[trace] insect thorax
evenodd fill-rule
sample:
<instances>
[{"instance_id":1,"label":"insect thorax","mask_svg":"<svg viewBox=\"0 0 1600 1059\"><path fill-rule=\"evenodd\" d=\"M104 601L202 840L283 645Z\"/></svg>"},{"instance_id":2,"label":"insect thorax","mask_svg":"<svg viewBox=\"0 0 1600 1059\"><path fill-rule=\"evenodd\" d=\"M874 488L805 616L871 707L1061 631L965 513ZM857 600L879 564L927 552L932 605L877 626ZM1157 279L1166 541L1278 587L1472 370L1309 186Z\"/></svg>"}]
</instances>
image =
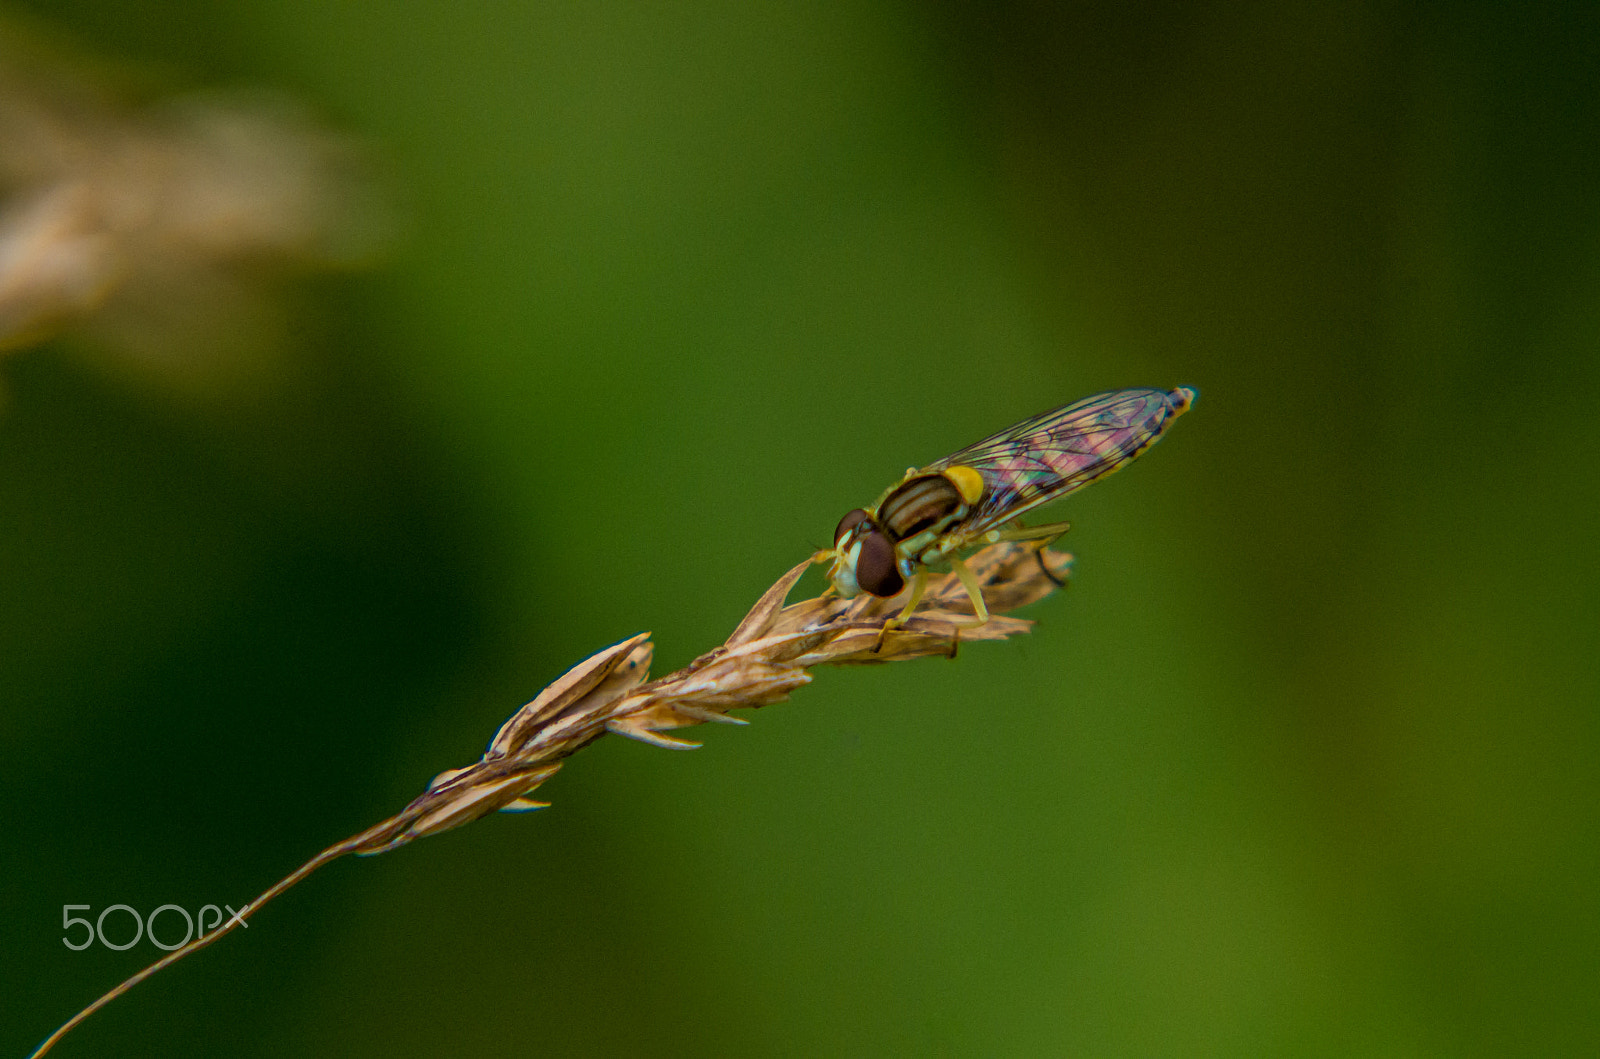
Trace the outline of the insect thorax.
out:
<instances>
[{"instance_id":1,"label":"insect thorax","mask_svg":"<svg viewBox=\"0 0 1600 1059\"><path fill-rule=\"evenodd\" d=\"M966 517L971 506L955 484L943 472L913 476L890 491L877 506L875 514L878 522L896 543L898 552L907 558L918 559L952 527Z\"/></svg>"}]
</instances>

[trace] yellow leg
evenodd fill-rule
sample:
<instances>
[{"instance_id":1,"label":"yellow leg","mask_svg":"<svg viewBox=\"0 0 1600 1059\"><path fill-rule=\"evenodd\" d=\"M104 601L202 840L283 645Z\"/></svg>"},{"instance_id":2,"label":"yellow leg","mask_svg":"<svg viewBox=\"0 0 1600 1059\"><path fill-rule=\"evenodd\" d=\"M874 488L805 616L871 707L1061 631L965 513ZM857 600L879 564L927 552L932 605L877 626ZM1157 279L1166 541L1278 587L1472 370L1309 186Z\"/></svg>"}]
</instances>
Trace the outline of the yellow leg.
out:
<instances>
[{"instance_id":1,"label":"yellow leg","mask_svg":"<svg viewBox=\"0 0 1600 1059\"><path fill-rule=\"evenodd\" d=\"M898 616L891 620L892 626L897 627L904 624L918 605L925 592L927 581L927 570L925 566L919 565L914 576L911 594L906 605Z\"/></svg>"},{"instance_id":2,"label":"yellow leg","mask_svg":"<svg viewBox=\"0 0 1600 1059\"><path fill-rule=\"evenodd\" d=\"M952 556L949 561L953 570L968 594L973 604L976 620L969 623L963 623L957 627L974 628L986 624L989 620L990 615L979 584L975 576L960 557Z\"/></svg>"},{"instance_id":3,"label":"yellow leg","mask_svg":"<svg viewBox=\"0 0 1600 1059\"><path fill-rule=\"evenodd\" d=\"M823 564L832 562L837 559L837 551L833 549L815 551L811 559L812 564ZM821 594L821 598L827 598L835 594L835 588L830 578L827 586Z\"/></svg>"},{"instance_id":4,"label":"yellow leg","mask_svg":"<svg viewBox=\"0 0 1600 1059\"><path fill-rule=\"evenodd\" d=\"M1022 526L1015 526L1009 529L1000 531L995 538L996 541L1042 541L1048 544L1063 535L1071 527L1069 522L1058 522L1030 527Z\"/></svg>"},{"instance_id":5,"label":"yellow leg","mask_svg":"<svg viewBox=\"0 0 1600 1059\"><path fill-rule=\"evenodd\" d=\"M927 568L919 565L913 580L911 593L907 603L898 615L885 621L880 630L880 635L873 650L875 654L881 649L887 632L904 625L920 601L925 592L927 581Z\"/></svg>"},{"instance_id":6,"label":"yellow leg","mask_svg":"<svg viewBox=\"0 0 1600 1059\"><path fill-rule=\"evenodd\" d=\"M1049 569L1041 553L1046 548L1067 531L1071 527L1067 521L1030 527L1015 526L1008 530L1002 531L996 537L996 541L1028 541L1035 542L1032 549L1045 576L1059 587L1065 587L1065 582Z\"/></svg>"}]
</instances>

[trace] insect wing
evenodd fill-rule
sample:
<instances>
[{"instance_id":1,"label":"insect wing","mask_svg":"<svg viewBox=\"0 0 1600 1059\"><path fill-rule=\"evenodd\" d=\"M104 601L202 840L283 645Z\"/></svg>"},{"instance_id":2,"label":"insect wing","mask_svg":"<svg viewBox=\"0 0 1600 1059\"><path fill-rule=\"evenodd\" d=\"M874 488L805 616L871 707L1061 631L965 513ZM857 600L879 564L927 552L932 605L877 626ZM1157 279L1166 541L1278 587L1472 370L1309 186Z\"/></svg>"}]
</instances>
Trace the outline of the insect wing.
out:
<instances>
[{"instance_id":1,"label":"insect wing","mask_svg":"<svg viewBox=\"0 0 1600 1059\"><path fill-rule=\"evenodd\" d=\"M969 537L988 531L1034 507L1088 485L1127 464L1157 440L1175 417L1187 410L1194 398L1193 391L1181 388L1170 392L1158 389L1128 389L1096 395L1024 421L964 449L926 468L930 472L961 464L975 469L985 481L985 492L960 529Z\"/></svg>"}]
</instances>

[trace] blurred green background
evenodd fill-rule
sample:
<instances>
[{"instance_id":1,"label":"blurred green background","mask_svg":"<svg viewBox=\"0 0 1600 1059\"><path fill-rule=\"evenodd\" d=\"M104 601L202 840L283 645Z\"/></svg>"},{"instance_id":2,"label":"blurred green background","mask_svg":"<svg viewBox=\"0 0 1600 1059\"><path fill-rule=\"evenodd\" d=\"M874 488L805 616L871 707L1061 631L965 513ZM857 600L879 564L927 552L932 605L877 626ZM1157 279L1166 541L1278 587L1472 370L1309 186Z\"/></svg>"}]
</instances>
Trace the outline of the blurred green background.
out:
<instances>
[{"instance_id":1,"label":"blurred green background","mask_svg":"<svg viewBox=\"0 0 1600 1059\"><path fill-rule=\"evenodd\" d=\"M1078 571L1026 641L963 651L957 660L834 673L688 755L603 739L546 786L547 813L496 817L373 860L338 862L262 913L249 928L140 987L68 1037L59 1056L824 1055L1594 1055L1600 1047L1599 437L1592 428L1600 348L1600 5L879 3L696 4L38 0L21 8L100 55L155 70L176 89L261 85L290 94L371 145L396 199L400 237L382 269L310 280L292 289L295 380L243 401L179 402L94 369L63 339L0 360L0 1051L16 1056L158 951L64 948L61 906L241 904L321 848L399 809L439 770L472 762L501 720L571 663L638 630L655 631L659 674L721 641L760 591L897 475L1029 414L1109 387L1195 385L1201 402L1137 467L1061 505Z\"/></svg>"}]
</instances>

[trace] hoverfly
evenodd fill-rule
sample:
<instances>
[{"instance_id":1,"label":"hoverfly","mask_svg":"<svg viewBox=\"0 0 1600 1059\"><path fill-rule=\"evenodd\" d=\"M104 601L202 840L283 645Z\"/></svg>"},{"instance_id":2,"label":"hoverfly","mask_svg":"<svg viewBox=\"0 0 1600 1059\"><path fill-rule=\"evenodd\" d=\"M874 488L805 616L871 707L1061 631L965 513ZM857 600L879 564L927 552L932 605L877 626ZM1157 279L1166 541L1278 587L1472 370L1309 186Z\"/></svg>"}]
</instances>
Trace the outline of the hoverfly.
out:
<instances>
[{"instance_id":1,"label":"hoverfly","mask_svg":"<svg viewBox=\"0 0 1600 1059\"><path fill-rule=\"evenodd\" d=\"M1041 549L1068 529L1066 522L1024 527L1014 520L1034 508L1079 489L1121 468L1158 441L1174 419L1194 405L1196 391L1182 387L1170 391L1151 388L1124 389L1096 395L1026 420L921 469L912 468L869 509L852 509L838 523L832 548L816 553L815 562L831 562L828 576L837 594L848 599L863 591L878 597L893 597L912 581L910 600L889 626L903 624L924 594L928 565L948 561L972 600L978 626L989 620L981 588L959 554L968 547L1004 541L1036 541Z\"/></svg>"}]
</instances>

